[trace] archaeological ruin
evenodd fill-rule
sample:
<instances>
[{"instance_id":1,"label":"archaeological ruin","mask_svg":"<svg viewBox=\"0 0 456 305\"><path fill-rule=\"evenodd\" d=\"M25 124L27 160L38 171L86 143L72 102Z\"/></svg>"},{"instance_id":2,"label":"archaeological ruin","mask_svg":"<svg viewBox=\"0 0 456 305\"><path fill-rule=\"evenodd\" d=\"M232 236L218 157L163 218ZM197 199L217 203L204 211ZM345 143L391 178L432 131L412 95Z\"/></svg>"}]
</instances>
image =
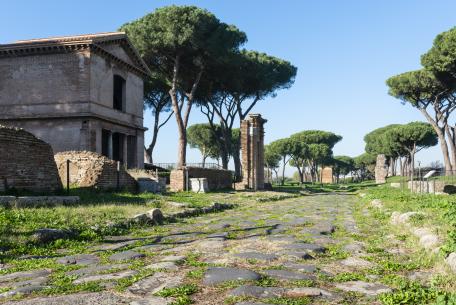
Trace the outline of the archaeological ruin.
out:
<instances>
[{"instance_id":1,"label":"archaeological ruin","mask_svg":"<svg viewBox=\"0 0 456 305\"><path fill-rule=\"evenodd\" d=\"M19 41L9 44L0 45L0 124L21 127L50 144L55 152L70 151L93 151L125 164L130 168L142 168L144 163L143 91L143 78L151 73L123 32L106 33Z\"/></svg>"},{"instance_id":2,"label":"archaeological ruin","mask_svg":"<svg viewBox=\"0 0 456 305\"><path fill-rule=\"evenodd\" d=\"M137 181L127 172L123 166L118 167L117 162L95 152L83 151L70 151L57 153L54 157L57 165L59 175L63 185L67 185L67 167L69 169L70 184L74 186L92 188L102 190L112 190L118 187L124 190L137 191ZM119 185L117 185L117 180L118 170L119 168ZM66 166L69 159L69 167Z\"/></svg>"},{"instance_id":3,"label":"archaeological ruin","mask_svg":"<svg viewBox=\"0 0 456 305\"><path fill-rule=\"evenodd\" d=\"M376 183L381 184L386 183L386 179L388 174L388 166L386 158L384 154L379 154L377 157L375 169L375 177Z\"/></svg>"},{"instance_id":4,"label":"archaeological ruin","mask_svg":"<svg viewBox=\"0 0 456 305\"><path fill-rule=\"evenodd\" d=\"M333 168L331 167L324 167L321 171L321 182L325 184L331 184L334 182L333 175Z\"/></svg>"},{"instance_id":5,"label":"archaeological ruin","mask_svg":"<svg viewBox=\"0 0 456 305\"><path fill-rule=\"evenodd\" d=\"M10 189L23 190L35 192L51 192L59 190L62 186L54 160L52 147L32 134L22 129L0 126L0 192L4 192Z\"/></svg>"},{"instance_id":6,"label":"archaeological ruin","mask_svg":"<svg viewBox=\"0 0 456 305\"><path fill-rule=\"evenodd\" d=\"M243 178L241 187L243 188L255 190L263 190L265 186L264 175L264 125L268 120L263 119L260 114L250 114L246 119L241 122L241 142L242 160L241 158L242 166Z\"/></svg>"}]
</instances>

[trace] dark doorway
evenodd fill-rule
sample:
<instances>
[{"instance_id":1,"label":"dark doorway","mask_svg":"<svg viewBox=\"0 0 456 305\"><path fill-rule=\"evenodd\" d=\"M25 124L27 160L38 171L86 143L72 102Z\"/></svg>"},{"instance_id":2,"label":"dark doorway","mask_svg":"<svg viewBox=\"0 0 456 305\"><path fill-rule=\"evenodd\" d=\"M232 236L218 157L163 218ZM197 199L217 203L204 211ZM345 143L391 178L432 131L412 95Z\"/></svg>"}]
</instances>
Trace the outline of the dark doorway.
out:
<instances>
[{"instance_id":1,"label":"dark doorway","mask_svg":"<svg viewBox=\"0 0 456 305\"><path fill-rule=\"evenodd\" d=\"M136 145L137 147L136 137L134 136L128 136L127 139L127 167L129 168L133 168L137 167L136 159L137 157L137 150Z\"/></svg>"},{"instance_id":2,"label":"dark doorway","mask_svg":"<svg viewBox=\"0 0 456 305\"><path fill-rule=\"evenodd\" d=\"M112 136L112 159L116 161L119 161L123 163L124 159L123 153L124 143L124 135L120 133L113 133Z\"/></svg>"},{"instance_id":3,"label":"dark doorway","mask_svg":"<svg viewBox=\"0 0 456 305\"><path fill-rule=\"evenodd\" d=\"M111 132L108 130L102 129L102 155L106 156L106 157L110 158L110 138Z\"/></svg>"}]
</instances>

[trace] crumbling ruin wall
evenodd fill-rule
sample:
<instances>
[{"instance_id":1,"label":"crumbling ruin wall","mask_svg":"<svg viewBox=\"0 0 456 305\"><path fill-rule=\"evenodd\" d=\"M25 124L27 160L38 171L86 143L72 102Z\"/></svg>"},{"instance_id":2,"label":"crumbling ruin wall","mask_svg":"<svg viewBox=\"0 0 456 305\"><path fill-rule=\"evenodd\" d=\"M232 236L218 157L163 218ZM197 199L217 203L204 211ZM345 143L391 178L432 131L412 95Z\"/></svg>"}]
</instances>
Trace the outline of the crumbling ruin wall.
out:
<instances>
[{"instance_id":1,"label":"crumbling ruin wall","mask_svg":"<svg viewBox=\"0 0 456 305\"><path fill-rule=\"evenodd\" d=\"M232 172L228 170L220 169L203 168L195 167L183 167L171 171L170 178L170 187L172 191L182 191L186 190L186 172L188 172L188 178L207 178L208 186L209 190L228 189L232 187Z\"/></svg>"},{"instance_id":2,"label":"crumbling ruin wall","mask_svg":"<svg viewBox=\"0 0 456 305\"><path fill-rule=\"evenodd\" d=\"M67 160L70 160L69 170L70 168L70 184L80 187L87 187L105 190L112 190L117 188L117 162L94 152L84 151L68 151L66 152L60 152L54 156L62 183L66 186L67 180ZM131 191L136 191L137 187L136 181L121 165L119 175L119 188Z\"/></svg>"},{"instance_id":3,"label":"crumbling ruin wall","mask_svg":"<svg viewBox=\"0 0 456 305\"><path fill-rule=\"evenodd\" d=\"M22 129L2 126L0 124L0 191L5 191L12 188L19 190L25 190L35 192L50 192L58 190L62 187L55 162L53 156L53 151L50 145L43 141L37 138L32 134Z\"/></svg>"},{"instance_id":4,"label":"crumbling ruin wall","mask_svg":"<svg viewBox=\"0 0 456 305\"><path fill-rule=\"evenodd\" d=\"M321 182L325 184L331 184L334 182L333 179L333 168L331 167L324 167L321 172Z\"/></svg>"}]
</instances>

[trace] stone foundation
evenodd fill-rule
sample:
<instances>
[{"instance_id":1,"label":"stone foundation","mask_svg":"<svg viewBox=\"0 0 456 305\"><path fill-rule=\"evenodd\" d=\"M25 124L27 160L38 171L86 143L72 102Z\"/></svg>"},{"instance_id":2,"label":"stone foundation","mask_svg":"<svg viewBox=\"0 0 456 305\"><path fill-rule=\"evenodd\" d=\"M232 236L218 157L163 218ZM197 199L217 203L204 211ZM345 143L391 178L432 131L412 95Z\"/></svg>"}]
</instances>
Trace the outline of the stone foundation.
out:
<instances>
[{"instance_id":1,"label":"stone foundation","mask_svg":"<svg viewBox=\"0 0 456 305\"><path fill-rule=\"evenodd\" d=\"M207 178L208 188L210 191L222 189L227 189L232 188L232 172L227 170L219 169L202 168L194 167L183 167L178 169L171 171L170 178L170 189L173 191L183 191L187 190L186 179L186 173L188 170L188 178ZM188 185L188 190L190 190L190 181Z\"/></svg>"},{"instance_id":2,"label":"stone foundation","mask_svg":"<svg viewBox=\"0 0 456 305\"><path fill-rule=\"evenodd\" d=\"M62 183L66 186L67 180L67 160L70 160L70 184L80 187L88 187L103 190L112 190L117 188L117 162L108 158L93 152L84 151L80 152L76 151L60 152L54 156ZM137 191L137 184L135 179L121 166L119 174L119 185L121 189L132 191Z\"/></svg>"},{"instance_id":3,"label":"stone foundation","mask_svg":"<svg viewBox=\"0 0 456 305\"><path fill-rule=\"evenodd\" d=\"M50 192L58 190L62 188L57 169L53 156L53 152L51 146L28 132L22 129L0 126L0 191L6 191L12 188L19 190L25 190L35 192Z\"/></svg>"},{"instance_id":4,"label":"stone foundation","mask_svg":"<svg viewBox=\"0 0 456 305\"><path fill-rule=\"evenodd\" d=\"M412 192L419 193L423 193L444 194L452 194L456 193L456 186L443 181L438 181L433 180L429 181L408 181L408 187Z\"/></svg>"}]
</instances>

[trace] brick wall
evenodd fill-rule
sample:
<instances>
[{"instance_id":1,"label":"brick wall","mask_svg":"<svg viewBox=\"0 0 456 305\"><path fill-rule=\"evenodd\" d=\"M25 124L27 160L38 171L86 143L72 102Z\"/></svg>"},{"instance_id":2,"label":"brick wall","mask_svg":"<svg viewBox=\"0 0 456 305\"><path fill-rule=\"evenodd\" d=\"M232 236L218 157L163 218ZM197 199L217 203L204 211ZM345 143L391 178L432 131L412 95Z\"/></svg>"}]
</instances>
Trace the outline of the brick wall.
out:
<instances>
[{"instance_id":1,"label":"brick wall","mask_svg":"<svg viewBox=\"0 0 456 305\"><path fill-rule=\"evenodd\" d=\"M241 145L242 157L241 157L243 176L242 187L256 190L260 190L264 189L264 125L267 121L258 114L250 114L247 119L241 122Z\"/></svg>"},{"instance_id":2,"label":"brick wall","mask_svg":"<svg viewBox=\"0 0 456 305\"><path fill-rule=\"evenodd\" d=\"M326 184L330 184L333 183L333 169L330 167L324 167L321 172L321 182Z\"/></svg>"},{"instance_id":3,"label":"brick wall","mask_svg":"<svg viewBox=\"0 0 456 305\"><path fill-rule=\"evenodd\" d=\"M53 152L51 146L45 142L36 138L34 135L22 129L0 126L0 179L1 189L5 190L5 187L38 192L48 192L61 189L61 184L53 156Z\"/></svg>"},{"instance_id":4,"label":"brick wall","mask_svg":"<svg viewBox=\"0 0 456 305\"><path fill-rule=\"evenodd\" d=\"M70 184L80 187L90 187L105 190L111 190L117 188L117 162L99 154L93 152L83 151L69 151L59 153L54 156L62 183L66 186L67 180L67 160L70 160ZM119 184L122 189L126 189L130 191L136 191L137 187L136 180L121 166L119 180Z\"/></svg>"},{"instance_id":5,"label":"brick wall","mask_svg":"<svg viewBox=\"0 0 456 305\"><path fill-rule=\"evenodd\" d=\"M170 178L170 187L172 191L181 191L186 190L185 180L186 172L187 170L189 178L207 178L208 182L209 190L227 189L232 187L232 172L227 170L192 167L184 167L171 171Z\"/></svg>"}]
</instances>

